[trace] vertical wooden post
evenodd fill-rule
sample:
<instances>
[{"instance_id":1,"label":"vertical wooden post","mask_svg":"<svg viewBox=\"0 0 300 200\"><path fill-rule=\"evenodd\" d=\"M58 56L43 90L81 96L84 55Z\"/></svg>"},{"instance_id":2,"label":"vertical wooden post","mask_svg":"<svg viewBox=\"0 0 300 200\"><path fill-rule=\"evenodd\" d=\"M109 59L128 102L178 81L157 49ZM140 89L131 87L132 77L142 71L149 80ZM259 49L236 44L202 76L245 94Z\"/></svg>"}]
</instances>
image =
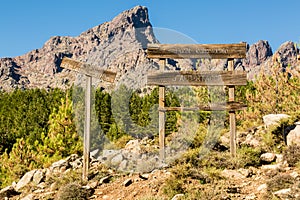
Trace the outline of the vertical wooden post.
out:
<instances>
[{"instance_id":1,"label":"vertical wooden post","mask_svg":"<svg viewBox=\"0 0 300 200\"><path fill-rule=\"evenodd\" d=\"M166 118L165 111L160 110L163 109L165 106L165 87L163 86L159 86L159 139L160 157L160 161L163 162L165 161L165 120ZM164 70L166 63L166 59L160 59L159 63L160 69L160 71L164 71Z\"/></svg>"},{"instance_id":2,"label":"vertical wooden post","mask_svg":"<svg viewBox=\"0 0 300 200\"><path fill-rule=\"evenodd\" d=\"M85 115L84 134L84 146L83 157L84 155L83 162L83 172L82 177L84 181L88 181L88 171L89 167L90 149L90 138L91 118L91 91L92 81L92 77L88 75L86 75L86 81L85 100Z\"/></svg>"},{"instance_id":3,"label":"vertical wooden post","mask_svg":"<svg viewBox=\"0 0 300 200\"><path fill-rule=\"evenodd\" d=\"M232 156L235 157L236 155L236 118L235 111L229 111L230 130L230 151ZM229 86L229 102L234 102L235 100L235 86ZM234 69L234 59L228 59L228 71L233 71Z\"/></svg>"}]
</instances>

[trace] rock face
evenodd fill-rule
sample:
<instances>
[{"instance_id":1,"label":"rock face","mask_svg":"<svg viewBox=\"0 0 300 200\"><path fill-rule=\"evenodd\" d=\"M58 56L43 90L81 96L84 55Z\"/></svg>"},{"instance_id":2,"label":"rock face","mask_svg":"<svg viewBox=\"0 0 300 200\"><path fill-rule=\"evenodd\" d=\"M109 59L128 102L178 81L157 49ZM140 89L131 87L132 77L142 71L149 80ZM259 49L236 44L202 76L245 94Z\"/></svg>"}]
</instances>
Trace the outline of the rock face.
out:
<instances>
[{"instance_id":1,"label":"rock face","mask_svg":"<svg viewBox=\"0 0 300 200\"><path fill-rule=\"evenodd\" d=\"M243 60L243 66L245 66L247 68L256 67L254 66L260 65L266 61L267 59L273 55L272 49L267 40L261 40L256 43L250 46L250 48L248 45L248 50L247 52L246 59Z\"/></svg>"},{"instance_id":2,"label":"rock face","mask_svg":"<svg viewBox=\"0 0 300 200\"><path fill-rule=\"evenodd\" d=\"M295 125L296 125L295 129L294 129L288 133L287 137L286 138L287 145L290 146L294 144L300 144L300 122L296 122Z\"/></svg>"},{"instance_id":3,"label":"rock face","mask_svg":"<svg viewBox=\"0 0 300 200\"><path fill-rule=\"evenodd\" d=\"M138 6L130 10L125 11L116 17L111 22L107 22L93 28L81 34L77 37L66 37L56 36L49 39L42 48L31 51L24 55L13 58L4 58L0 59L0 89L8 91L14 88L64 88L68 87L74 82L76 78L74 73L64 69L60 68L61 61L64 56L71 57L75 59L94 64L103 68L112 69L119 73L117 78L120 79L129 69L142 68L152 66L146 58L145 53L146 44L157 42L153 34L151 25L148 16L148 11L146 7Z\"/></svg>"},{"instance_id":4,"label":"rock face","mask_svg":"<svg viewBox=\"0 0 300 200\"><path fill-rule=\"evenodd\" d=\"M297 55L299 50L296 47L294 43L295 42L288 41L281 45L277 51L276 51L275 55L276 55L279 62L283 64L281 65L284 67L286 67L290 65L294 65L297 61Z\"/></svg>"}]
</instances>

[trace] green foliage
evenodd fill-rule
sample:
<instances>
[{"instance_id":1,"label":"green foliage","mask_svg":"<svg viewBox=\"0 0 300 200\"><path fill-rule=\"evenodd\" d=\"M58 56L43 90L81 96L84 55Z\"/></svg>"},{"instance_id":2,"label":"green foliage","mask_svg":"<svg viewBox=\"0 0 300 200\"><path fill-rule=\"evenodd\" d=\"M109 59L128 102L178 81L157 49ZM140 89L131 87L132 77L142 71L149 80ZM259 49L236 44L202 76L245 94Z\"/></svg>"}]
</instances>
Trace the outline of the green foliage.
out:
<instances>
[{"instance_id":1,"label":"green foliage","mask_svg":"<svg viewBox=\"0 0 300 200\"><path fill-rule=\"evenodd\" d=\"M32 142L30 137L24 139L24 137L19 138L10 151L6 150L6 152L0 156L2 162L0 166L1 174L0 180L2 185L7 185L21 177L27 171L37 168L47 167L53 162L65 157L73 153L82 154L82 141L76 132L73 120L72 103L67 95L65 98L61 99L61 104L58 109L53 109L53 112L49 115L47 132L40 132L40 137L36 136L36 140Z\"/></svg>"},{"instance_id":2,"label":"green foliage","mask_svg":"<svg viewBox=\"0 0 300 200\"><path fill-rule=\"evenodd\" d=\"M4 152L6 148L9 154L12 148L14 143L16 143L17 139L24 137L28 138L32 144L33 144L36 139L40 140L41 133L47 130L49 116L53 109L58 107L60 103L60 99L64 97L64 92L57 89L51 90L48 92L45 90L37 89L32 90L16 90L10 93L2 93L0 96L0 154Z\"/></svg>"}]
</instances>

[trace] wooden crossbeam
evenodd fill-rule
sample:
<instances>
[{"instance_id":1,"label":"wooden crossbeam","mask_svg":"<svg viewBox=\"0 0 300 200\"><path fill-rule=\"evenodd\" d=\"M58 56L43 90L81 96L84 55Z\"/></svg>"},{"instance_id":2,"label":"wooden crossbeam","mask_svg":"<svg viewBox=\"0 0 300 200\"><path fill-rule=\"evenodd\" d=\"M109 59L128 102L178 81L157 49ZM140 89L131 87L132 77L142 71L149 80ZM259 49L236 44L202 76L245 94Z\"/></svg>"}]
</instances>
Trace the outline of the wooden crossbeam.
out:
<instances>
[{"instance_id":1,"label":"wooden crossbeam","mask_svg":"<svg viewBox=\"0 0 300 200\"><path fill-rule=\"evenodd\" d=\"M159 72L153 73L147 76L147 85L155 85L170 86L174 85L179 86L220 86L224 85L226 86L243 85L247 85L247 73L240 71L205 71L201 72L195 71L190 72L188 71L175 71L171 72Z\"/></svg>"},{"instance_id":2,"label":"wooden crossbeam","mask_svg":"<svg viewBox=\"0 0 300 200\"><path fill-rule=\"evenodd\" d=\"M247 49L246 47L246 43L239 43L235 44L148 44L147 53L148 58L164 58L179 59L183 59L187 58L188 59L193 58L202 59L200 58L217 59L240 58L245 58Z\"/></svg>"},{"instance_id":3,"label":"wooden crossbeam","mask_svg":"<svg viewBox=\"0 0 300 200\"><path fill-rule=\"evenodd\" d=\"M71 70L79 73L94 77L101 80L113 83L115 79L116 75L116 73L108 70L99 69L98 67L88 64L82 63L73 59L66 57L64 57L60 66L63 68Z\"/></svg>"},{"instance_id":4,"label":"wooden crossbeam","mask_svg":"<svg viewBox=\"0 0 300 200\"><path fill-rule=\"evenodd\" d=\"M247 106L248 105L237 102L228 102L224 104L215 104L217 103L206 105L199 105L196 107L169 107L159 108L159 111L165 111L163 112L170 111L224 111L224 110L228 111L243 110L247 108Z\"/></svg>"}]
</instances>

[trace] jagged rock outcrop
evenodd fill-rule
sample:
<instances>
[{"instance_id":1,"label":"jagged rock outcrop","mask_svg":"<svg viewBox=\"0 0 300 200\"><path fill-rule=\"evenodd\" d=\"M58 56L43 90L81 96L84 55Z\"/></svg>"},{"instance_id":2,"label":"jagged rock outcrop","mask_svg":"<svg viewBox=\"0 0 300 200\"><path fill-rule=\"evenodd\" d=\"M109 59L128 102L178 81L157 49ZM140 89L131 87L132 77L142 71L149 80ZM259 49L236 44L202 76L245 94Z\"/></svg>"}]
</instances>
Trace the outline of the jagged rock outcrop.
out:
<instances>
[{"instance_id":1,"label":"jagged rock outcrop","mask_svg":"<svg viewBox=\"0 0 300 200\"><path fill-rule=\"evenodd\" d=\"M275 53L274 55L275 55L279 63L280 62L284 68L290 65L295 65L297 62L297 55L299 52L299 48L298 50L294 42L289 41L284 43L283 43Z\"/></svg>"},{"instance_id":2,"label":"jagged rock outcrop","mask_svg":"<svg viewBox=\"0 0 300 200\"><path fill-rule=\"evenodd\" d=\"M107 68L119 72L118 80L129 70L137 67L144 68L147 64L148 68L152 66L145 55L145 48L147 44L156 42L148 16L148 11L146 7L138 6L130 10L125 11L116 17L111 21L92 28L76 37L60 36L56 36L49 39L42 48L31 51L24 55L13 58L4 58L0 59L0 88L3 90L10 90L14 88L55 88L53 87L64 88L68 87L77 79L74 72L60 68L60 64L63 57L66 56L79 60L91 63L103 68Z\"/></svg>"},{"instance_id":3,"label":"jagged rock outcrop","mask_svg":"<svg viewBox=\"0 0 300 200\"><path fill-rule=\"evenodd\" d=\"M261 40L257 42L250 46L248 45L247 53L246 55L246 59L243 60L243 66L245 66L247 68L256 67L254 66L260 65L266 61L267 59L273 55L272 49L268 41L264 40Z\"/></svg>"}]
</instances>

